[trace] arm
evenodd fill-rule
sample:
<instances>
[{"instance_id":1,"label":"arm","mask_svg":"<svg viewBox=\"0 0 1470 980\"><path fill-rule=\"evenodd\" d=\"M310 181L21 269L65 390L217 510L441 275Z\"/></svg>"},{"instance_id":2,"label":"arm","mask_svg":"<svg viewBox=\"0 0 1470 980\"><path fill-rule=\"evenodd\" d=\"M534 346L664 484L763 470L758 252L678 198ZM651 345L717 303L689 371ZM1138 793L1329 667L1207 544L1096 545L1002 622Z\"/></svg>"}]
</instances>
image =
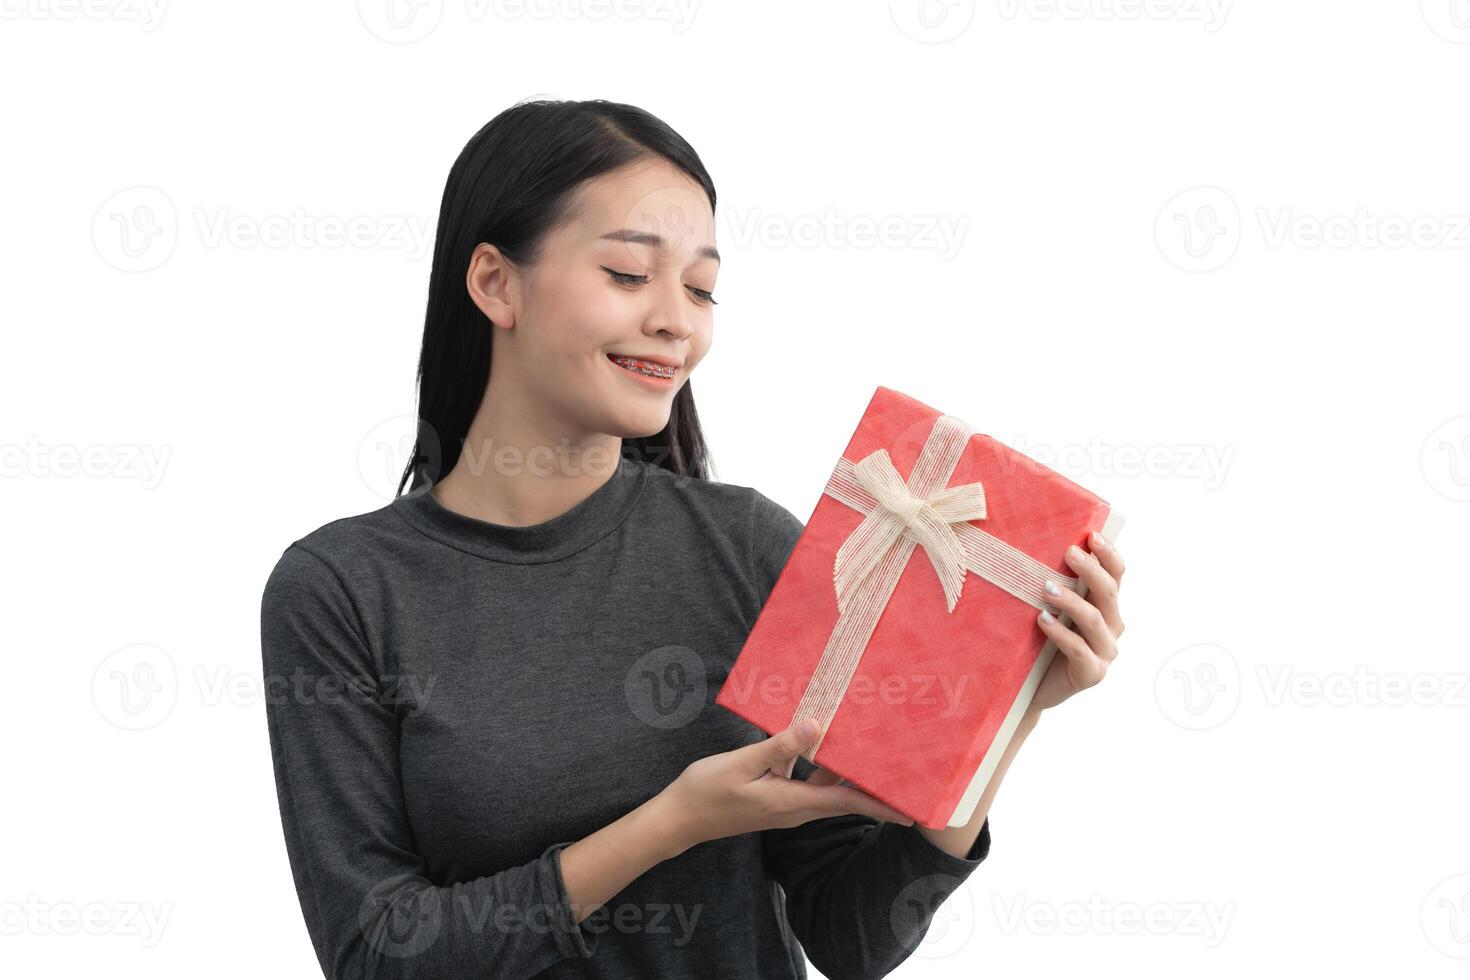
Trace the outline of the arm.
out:
<instances>
[{"instance_id":1,"label":"arm","mask_svg":"<svg viewBox=\"0 0 1470 980\"><path fill-rule=\"evenodd\" d=\"M855 816L814 821L793 829L764 831L764 847L772 871L788 894L788 916L809 957L824 974L834 977L883 977L910 956L926 936L935 911L988 855L991 843L987 815L1007 768L1038 719L1039 712L1028 710L1006 749L968 824L957 828L904 827ZM792 776L806 779L816 768L800 757ZM923 880L917 895L912 883Z\"/></svg>"},{"instance_id":2,"label":"arm","mask_svg":"<svg viewBox=\"0 0 1470 980\"><path fill-rule=\"evenodd\" d=\"M469 881L441 886L430 881L404 808L398 765L398 721L353 603L334 570L312 553L295 544L283 552L264 589L261 617L263 667L269 696L266 707L273 766L287 850L306 925L323 973L330 978L436 978L459 976L529 977L563 960L593 956L599 934L580 925L587 914L653 865L671 856L654 801L579 841L551 843L535 860ZM314 696L329 684L348 693L336 697Z\"/></svg>"},{"instance_id":3,"label":"arm","mask_svg":"<svg viewBox=\"0 0 1470 980\"><path fill-rule=\"evenodd\" d=\"M987 812L1004 768L1004 761L987 787L969 827L937 830L882 821L856 814L815 820L795 827L762 831L762 849L769 871L785 890L787 917L808 958L824 974L835 979L882 977L910 956L926 935L936 909L987 857L991 843ZM759 605L763 605L803 529L801 522L780 505L758 493L752 496L751 535L752 573ZM816 768L803 757L796 758L791 777L806 780ZM1019 730L1005 757L1013 755L1022 737Z\"/></svg>"},{"instance_id":4,"label":"arm","mask_svg":"<svg viewBox=\"0 0 1470 980\"><path fill-rule=\"evenodd\" d=\"M1077 631L1045 616L1038 617L1039 626L1056 643L1059 652L1043 678L978 805L976 814L965 828L922 829L927 838L950 853L962 854L978 831L976 825L988 811L1003 776L1020 745L1034 729L1042 711L1059 703L1082 689L1099 683L1117 654L1116 642L1124 630L1118 607L1118 590L1124 567L1121 553L1097 531L1090 536L1095 553L1086 553L1076 546L1069 549L1066 560L1088 585L1088 599L1069 591L1057 601L1082 625Z\"/></svg>"},{"instance_id":5,"label":"arm","mask_svg":"<svg viewBox=\"0 0 1470 980\"><path fill-rule=\"evenodd\" d=\"M665 813L666 797L660 795L652 798L630 813L585 838L571 844L561 852L561 868L574 917L579 922L653 866L678 855L683 850L677 846L676 822Z\"/></svg>"},{"instance_id":6,"label":"arm","mask_svg":"<svg viewBox=\"0 0 1470 980\"><path fill-rule=\"evenodd\" d=\"M967 825L957 828L932 828L916 825L921 834L936 846L957 857L961 857L970 851L976 841L1003 778L1009 765L1027 736L1032 732L1039 717L1039 711L1028 709L997 765L996 769L982 794L975 811Z\"/></svg>"},{"instance_id":7,"label":"arm","mask_svg":"<svg viewBox=\"0 0 1470 980\"><path fill-rule=\"evenodd\" d=\"M858 818L821 819L794 829L764 832L765 851L774 873L788 893L788 917L809 956L822 972L833 977L883 977L911 955L927 933L935 911L988 855L991 843L987 816L1006 770L1039 718L1039 709L1029 709L1016 730L967 825L956 828L905 827ZM806 779L816 768L800 757L792 776ZM872 825L853 830L853 819ZM923 880L917 893L913 883Z\"/></svg>"},{"instance_id":8,"label":"arm","mask_svg":"<svg viewBox=\"0 0 1470 980\"><path fill-rule=\"evenodd\" d=\"M809 959L823 974L837 980L883 977L910 956L926 936L936 910L988 856L991 841L988 818L983 818L972 845L959 857L928 840L923 828L881 821L859 814L813 820L797 827L762 831L762 844L768 867L785 892L787 916ZM806 779L816 767L798 757L792 778Z\"/></svg>"}]
</instances>

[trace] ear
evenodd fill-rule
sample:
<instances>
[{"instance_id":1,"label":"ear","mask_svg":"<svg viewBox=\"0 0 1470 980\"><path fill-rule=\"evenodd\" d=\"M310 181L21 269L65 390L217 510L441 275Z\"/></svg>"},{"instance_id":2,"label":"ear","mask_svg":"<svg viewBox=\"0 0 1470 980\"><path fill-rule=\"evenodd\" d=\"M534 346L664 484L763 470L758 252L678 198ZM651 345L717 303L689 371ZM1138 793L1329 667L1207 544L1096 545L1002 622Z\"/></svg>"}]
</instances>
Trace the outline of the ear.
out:
<instances>
[{"instance_id":1,"label":"ear","mask_svg":"<svg viewBox=\"0 0 1470 980\"><path fill-rule=\"evenodd\" d=\"M494 326L509 328L514 326L514 295L519 282L516 271L497 247L486 243L479 243L472 253L466 277L466 287L471 300Z\"/></svg>"}]
</instances>

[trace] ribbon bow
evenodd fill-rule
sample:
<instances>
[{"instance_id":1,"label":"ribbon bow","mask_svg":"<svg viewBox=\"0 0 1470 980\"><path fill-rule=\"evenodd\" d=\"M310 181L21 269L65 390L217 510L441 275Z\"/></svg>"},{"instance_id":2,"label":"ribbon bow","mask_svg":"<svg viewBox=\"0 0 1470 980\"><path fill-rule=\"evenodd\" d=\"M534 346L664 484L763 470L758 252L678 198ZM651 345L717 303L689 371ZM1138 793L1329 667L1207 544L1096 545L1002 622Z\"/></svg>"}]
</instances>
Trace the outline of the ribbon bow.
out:
<instances>
[{"instance_id":1,"label":"ribbon bow","mask_svg":"<svg viewBox=\"0 0 1470 980\"><path fill-rule=\"evenodd\" d=\"M1079 580L1055 571L969 522L988 517L984 489L980 481L945 488L974 430L957 418L941 414L934 422L907 481L897 473L886 449L877 449L856 463L840 457L823 493L865 515L839 548L832 568L839 615L793 717L793 724L812 717L820 722L819 732L803 756L813 762L865 649L915 547L923 547L943 587L948 612L955 610L968 572L973 572L1033 607L1059 613L1049 602L1042 584L1050 578L1063 588L1076 590Z\"/></svg>"},{"instance_id":2,"label":"ribbon bow","mask_svg":"<svg viewBox=\"0 0 1470 980\"><path fill-rule=\"evenodd\" d=\"M978 481L941 490L926 497L914 496L895 468L886 449L879 448L853 466L853 475L880 505L867 513L859 527L846 539L837 552L833 573L838 609L844 611L894 543L906 536L922 548L936 571L944 592L948 611L952 613L961 595L967 570L966 554L952 524L986 518L986 506L983 485Z\"/></svg>"}]
</instances>

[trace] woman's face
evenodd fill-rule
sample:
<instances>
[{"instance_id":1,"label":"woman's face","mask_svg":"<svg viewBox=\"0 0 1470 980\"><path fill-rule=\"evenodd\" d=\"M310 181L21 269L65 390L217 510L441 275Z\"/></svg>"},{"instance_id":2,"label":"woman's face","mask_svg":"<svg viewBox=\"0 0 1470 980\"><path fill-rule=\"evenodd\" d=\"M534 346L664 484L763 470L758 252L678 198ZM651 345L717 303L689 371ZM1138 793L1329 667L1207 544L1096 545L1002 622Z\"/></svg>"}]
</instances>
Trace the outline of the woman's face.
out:
<instances>
[{"instance_id":1,"label":"woman's face","mask_svg":"<svg viewBox=\"0 0 1470 980\"><path fill-rule=\"evenodd\" d=\"M494 325L490 392L498 399L514 396L536 416L532 425L580 443L601 434L632 438L653 435L666 427L674 397L713 343L713 294L720 260L714 250L714 218L706 195L697 183L671 164L659 159L638 163L587 182L575 203L571 220L549 234L540 260L532 268L506 269L504 288L482 270L477 293L477 269L487 264L478 248L470 270L470 293ZM612 354L659 361L674 367L670 378L648 378L614 362Z\"/></svg>"}]
</instances>

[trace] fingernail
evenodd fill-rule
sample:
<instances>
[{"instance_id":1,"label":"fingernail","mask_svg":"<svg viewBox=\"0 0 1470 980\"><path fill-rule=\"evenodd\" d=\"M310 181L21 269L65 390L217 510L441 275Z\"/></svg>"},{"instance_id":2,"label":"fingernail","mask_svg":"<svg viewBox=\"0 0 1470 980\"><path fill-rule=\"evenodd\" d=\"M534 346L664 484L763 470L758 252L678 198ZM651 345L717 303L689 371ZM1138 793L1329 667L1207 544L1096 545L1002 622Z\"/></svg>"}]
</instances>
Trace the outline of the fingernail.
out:
<instances>
[{"instance_id":1,"label":"fingernail","mask_svg":"<svg viewBox=\"0 0 1470 980\"><path fill-rule=\"evenodd\" d=\"M1075 559L1080 560L1084 557L1084 553L1080 548L1075 545L1069 546L1068 553Z\"/></svg>"},{"instance_id":2,"label":"fingernail","mask_svg":"<svg viewBox=\"0 0 1470 980\"><path fill-rule=\"evenodd\" d=\"M1046 580L1044 584L1044 589L1049 595L1056 596L1060 594L1059 586L1052 580Z\"/></svg>"},{"instance_id":3,"label":"fingernail","mask_svg":"<svg viewBox=\"0 0 1470 980\"><path fill-rule=\"evenodd\" d=\"M1105 546L1108 544L1107 540L1100 532L1094 531L1092 534L1093 541L1098 545Z\"/></svg>"},{"instance_id":4,"label":"fingernail","mask_svg":"<svg viewBox=\"0 0 1470 980\"><path fill-rule=\"evenodd\" d=\"M817 733L818 725L815 720L807 720L801 726L799 731L802 737L807 738L813 737Z\"/></svg>"},{"instance_id":5,"label":"fingernail","mask_svg":"<svg viewBox=\"0 0 1470 980\"><path fill-rule=\"evenodd\" d=\"M1053 622L1053 617L1047 610L1043 609L1038 617L1040 621L1045 624L1049 624Z\"/></svg>"}]
</instances>

